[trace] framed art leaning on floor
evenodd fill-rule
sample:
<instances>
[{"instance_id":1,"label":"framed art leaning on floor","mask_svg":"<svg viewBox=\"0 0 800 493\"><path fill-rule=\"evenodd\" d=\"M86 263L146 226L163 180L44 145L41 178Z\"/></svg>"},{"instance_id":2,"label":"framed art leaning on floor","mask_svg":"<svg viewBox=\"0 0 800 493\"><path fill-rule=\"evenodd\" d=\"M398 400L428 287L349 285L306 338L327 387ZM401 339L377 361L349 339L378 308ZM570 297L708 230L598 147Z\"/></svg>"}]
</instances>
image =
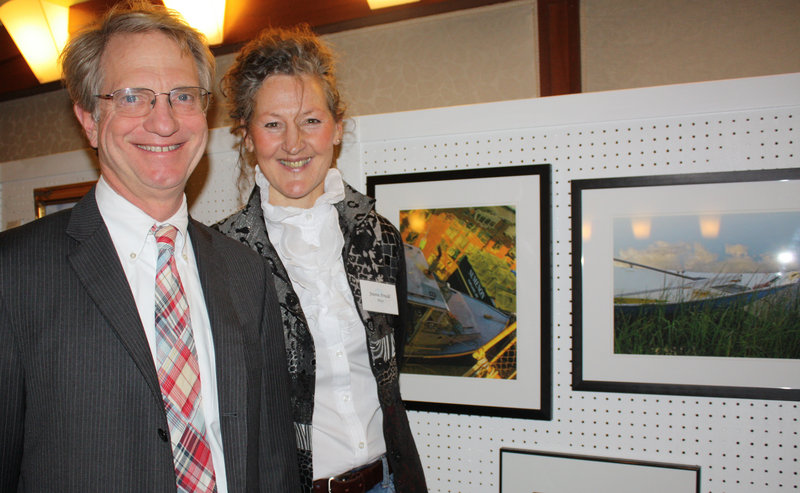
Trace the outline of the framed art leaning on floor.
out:
<instances>
[{"instance_id":1,"label":"framed art leaning on floor","mask_svg":"<svg viewBox=\"0 0 800 493\"><path fill-rule=\"evenodd\" d=\"M500 493L532 492L537 493L575 493L598 492L629 493L700 493L700 468L696 466L594 456L502 448L500 452Z\"/></svg>"}]
</instances>

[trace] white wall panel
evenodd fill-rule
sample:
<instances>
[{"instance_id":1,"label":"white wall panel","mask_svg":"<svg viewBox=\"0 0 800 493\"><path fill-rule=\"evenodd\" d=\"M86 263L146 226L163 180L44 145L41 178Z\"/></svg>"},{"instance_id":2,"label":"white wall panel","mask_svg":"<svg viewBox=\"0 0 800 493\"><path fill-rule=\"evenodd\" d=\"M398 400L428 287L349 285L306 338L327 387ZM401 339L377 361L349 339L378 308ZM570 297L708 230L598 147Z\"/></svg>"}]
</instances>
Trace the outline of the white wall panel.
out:
<instances>
[{"instance_id":1,"label":"white wall panel","mask_svg":"<svg viewBox=\"0 0 800 493\"><path fill-rule=\"evenodd\" d=\"M493 492L499 489L499 449L507 447L701 466L702 492L796 491L800 483L798 403L793 402L635 394L576 392L571 390L571 284L570 181L578 179L794 167L800 166L800 74L545 98L363 117L356 119L359 161L341 164L360 167L362 176L388 174L549 163L553 166L553 421L540 421L416 412L411 415L431 492Z\"/></svg>"}]
</instances>

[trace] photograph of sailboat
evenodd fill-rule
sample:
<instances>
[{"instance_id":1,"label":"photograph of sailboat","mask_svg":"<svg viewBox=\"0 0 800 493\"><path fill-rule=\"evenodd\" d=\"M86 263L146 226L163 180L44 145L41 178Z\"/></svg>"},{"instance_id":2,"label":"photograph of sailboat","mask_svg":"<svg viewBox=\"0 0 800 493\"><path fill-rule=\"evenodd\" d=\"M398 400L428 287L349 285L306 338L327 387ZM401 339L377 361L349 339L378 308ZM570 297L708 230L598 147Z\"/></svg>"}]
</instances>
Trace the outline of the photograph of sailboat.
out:
<instances>
[{"instance_id":1,"label":"photograph of sailboat","mask_svg":"<svg viewBox=\"0 0 800 493\"><path fill-rule=\"evenodd\" d=\"M692 173L572 180L572 194L573 388L580 390L769 399L800 400L800 175L800 168Z\"/></svg>"},{"instance_id":2,"label":"photograph of sailboat","mask_svg":"<svg viewBox=\"0 0 800 493\"><path fill-rule=\"evenodd\" d=\"M614 304L614 353L630 354L800 359L800 212L785 211L709 215L689 215L614 218L614 256L613 260Z\"/></svg>"}]
</instances>

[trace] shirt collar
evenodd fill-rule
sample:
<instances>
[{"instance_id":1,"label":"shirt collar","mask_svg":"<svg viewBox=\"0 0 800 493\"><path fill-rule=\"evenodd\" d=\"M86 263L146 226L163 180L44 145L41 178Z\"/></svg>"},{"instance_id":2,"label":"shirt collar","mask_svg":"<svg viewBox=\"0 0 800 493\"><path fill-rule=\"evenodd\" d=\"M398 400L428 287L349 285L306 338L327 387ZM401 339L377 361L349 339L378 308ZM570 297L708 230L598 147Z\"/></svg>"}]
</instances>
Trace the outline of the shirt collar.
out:
<instances>
[{"instance_id":1,"label":"shirt collar","mask_svg":"<svg viewBox=\"0 0 800 493\"><path fill-rule=\"evenodd\" d=\"M112 238L117 244L117 239L124 245L136 252L140 252L144 246L153 225L170 224L178 229L175 248L177 253L183 251L186 241L188 222L188 208L185 195L183 196L181 205L176 213L165 221L159 222L154 219L113 190L101 175L98 181L95 192L96 201L101 214Z\"/></svg>"}]
</instances>

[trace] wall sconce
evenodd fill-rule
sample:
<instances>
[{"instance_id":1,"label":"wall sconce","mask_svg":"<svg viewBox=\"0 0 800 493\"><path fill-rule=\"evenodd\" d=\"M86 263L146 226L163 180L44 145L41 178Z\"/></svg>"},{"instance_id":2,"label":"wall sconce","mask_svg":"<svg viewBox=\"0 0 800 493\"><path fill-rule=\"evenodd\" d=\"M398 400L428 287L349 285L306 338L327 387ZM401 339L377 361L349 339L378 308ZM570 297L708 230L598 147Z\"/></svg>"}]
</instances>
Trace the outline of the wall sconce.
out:
<instances>
[{"instance_id":1,"label":"wall sconce","mask_svg":"<svg viewBox=\"0 0 800 493\"><path fill-rule=\"evenodd\" d=\"M69 34L68 29L69 7L64 5L63 1L56 3L43 0L11 0L0 6L0 20L7 30L29 66L40 83L46 83L60 79L61 71L58 61L58 56L66 44Z\"/></svg>"},{"instance_id":2,"label":"wall sconce","mask_svg":"<svg viewBox=\"0 0 800 493\"><path fill-rule=\"evenodd\" d=\"M225 0L163 0L166 7L174 10L180 13L189 25L202 32L206 37L210 45L217 45L223 43L223 34L225 7Z\"/></svg>"},{"instance_id":3,"label":"wall sconce","mask_svg":"<svg viewBox=\"0 0 800 493\"><path fill-rule=\"evenodd\" d=\"M410 3L414 3L420 0L367 0L370 9L374 10L394 6Z\"/></svg>"}]
</instances>

